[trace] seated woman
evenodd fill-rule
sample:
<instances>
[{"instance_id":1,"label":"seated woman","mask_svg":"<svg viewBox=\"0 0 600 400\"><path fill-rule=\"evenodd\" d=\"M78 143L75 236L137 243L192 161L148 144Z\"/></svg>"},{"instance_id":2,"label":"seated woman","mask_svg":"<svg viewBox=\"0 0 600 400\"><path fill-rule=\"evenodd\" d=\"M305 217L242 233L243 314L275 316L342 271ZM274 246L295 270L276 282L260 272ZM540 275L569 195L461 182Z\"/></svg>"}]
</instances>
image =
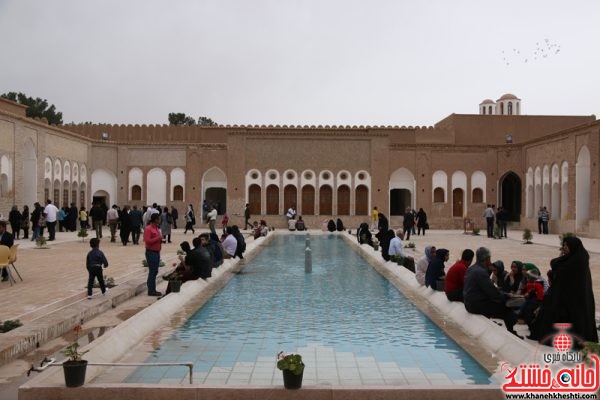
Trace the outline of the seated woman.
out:
<instances>
[{"instance_id":1,"label":"seated woman","mask_svg":"<svg viewBox=\"0 0 600 400\"><path fill-rule=\"evenodd\" d=\"M179 255L178 257L180 261L174 270L169 273L167 273L162 276L164 280L169 280L176 274L185 270L184 257L192 250L188 241L185 241L179 244L181 249L184 253L183 255Z\"/></svg>"},{"instance_id":2,"label":"seated woman","mask_svg":"<svg viewBox=\"0 0 600 400\"><path fill-rule=\"evenodd\" d=\"M333 220L329 220L329 222L327 224L327 230L330 232L335 232L336 228L336 225L334 221Z\"/></svg>"},{"instance_id":3,"label":"seated woman","mask_svg":"<svg viewBox=\"0 0 600 400\"><path fill-rule=\"evenodd\" d=\"M337 231L344 231L344 226L342 220L339 218L338 218L336 223L336 227Z\"/></svg>"},{"instance_id":4,"label":"seated woman","mask_svg":"<svg viewBox=\"0 0 600 400\"><path fill-rule=\"evenodd\" d=\"M416 265L415 277L418 282L421 286L425 286L425 277L429 264L435 256L436 250L435 246L430 245L425 247L423 258L419 259Z\"/></svg>"},{"instance_id":5,"label":"seated woman","mask_svg":"<svg viewBox=\"0 0 600 400\"><path fill-rule=\"evenodd\" d=\"M501 287L499 287L503 292L516 294L523 278L523 263L520 261L513 261L510 268L511 268L510 272L506 275L503 283Z\"/></svg>"},{"instance_id":6,"label":"seated woman","mask_svg":"<svg viewBox=\"0 0 600 400\"><path fill-rule=\"evenodd\" d=\"M192 280L196 280L200 278L200 271L201 269L199 265L203 262L202 258L199 254L199 247L201 247L200 238L194 238L193 241L194 248L186 253L185 257L182 255L178 256L182 262L169 277L169 280L165 294L169 294L171 291L171 282L175 277L183 283L184 282ZM189 243L185 242L183 243L187 243L187 247L189 248ZM205 254L209 254L207 250Z\"/></svg>"},{"instance_id":7,"label":"seated woman","mask_svg":"<svg viewBox=\"0 0 600 400\"><path fill-rule=\"evenodd\" d=\"M305 231L306 229L305 224L302 218L302 216L300 216L299 215L298 220L296 223L296 230L299 231Z\"/></svg>"},{"instance_id":8,"label":"seated woman","mask_svg":"<svg viewBox=\"0 0 600 400\"><path fill-rule=\"evenodd\" d=\"M260 236L265 237L268 235L269 229L265 220L261 220L260 223Z\"/></svg>"},{"instance_id":9,"label":"seated woman","mask_svg":"<svg viewBox=\"0 0 600 400\"><path fill-rule=\"evenodd\" d=\"M252 234L254 239L258 239L261 235L261 227L259 226L258 221L254 221L253 224Z\"/></svg>"},{"instance_id":10,"label":"seated woman","mask_svg":"<svg viewBox=\"0 0 600 400\"><path fill-rule=\"evenodd\" d=\"M442 290L444 289L443 285L440 289L438 286L438 280L445 277L445 267L444 262L449 260L449 250L441 248L436 250L436 255L429 264L428 267L425 278L425 286L430 287L435 290Z\"/></svg>"},{"instance_id":11,"label":"seated woman","mask_svg":"<svg viewBox=\"0 0 600 400\"><path fill-rule=\"evenodd\" d=\"M494 262L493 261L491 271L490 278L494 284L497 288L502 289L504 281L505 281L507 274L504 267L504 263L500 260L498 260Z\"/></svg>"},{"instance_id":12,"label":"seated woman","mask_svg":"<svg viewBox=\"0 0 600 400\"><path fill-rule=\"evenodd\" d=\"M543 280L540 275L540 271L537 269L532 269L527 272L527 282L524 293L525 301L519 309L518 318L522 320L529 325L535 317L536 311L543 301L544 295L544 289Z\"/></svg>"},{"instance_id":13,"label":"seated woman","mask_svg":"<svg viewBox=\"0 0 600 400\"><path fill-rule=\"evenodd\" d=\"M214 257L213 262L214 262L213 267L216 268L223 264L223 256L224 250L220 241L216 233L211 232L209 238L210 236L209 244L211 248L213 257Z\"/></svg>"},{"instance_id":14,"label":"seated woman","mask_svg":"<svg viewBox=\"0 0 600 400\"><path fill-rule=\"evenodd\" d=\"M288 230L291 231L296 231L296 221L293 217L288 220Z\"/></svg>"},{"instance_id":15,"label":"seated woman","mask_svg":"<svg viewBox=\"0 0 600 400\"><path fill-rule=\"evenodd\" d=\"M359 227L357 231L357 239L359 244L368 244L372 246L373 245L372 236L372 235L369 229L369 225L365 222L363 222Z\"/></svg>"}]
</instances>

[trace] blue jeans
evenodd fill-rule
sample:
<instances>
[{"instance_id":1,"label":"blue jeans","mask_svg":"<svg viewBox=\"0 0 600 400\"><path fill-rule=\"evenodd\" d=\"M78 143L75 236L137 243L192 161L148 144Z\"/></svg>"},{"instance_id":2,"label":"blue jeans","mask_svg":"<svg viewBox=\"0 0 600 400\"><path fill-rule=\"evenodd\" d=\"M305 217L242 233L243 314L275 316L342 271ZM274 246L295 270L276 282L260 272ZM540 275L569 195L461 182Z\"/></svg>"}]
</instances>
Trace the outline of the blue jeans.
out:
<instances>
[{"instance_id":1,"label":"blue jeans","mask_svg":"<svg viewBox=\"0 0 600 400\"><path fill-rule=\"evenodd\" d=\"M36 224L33 229L32 238L31 236L31 241L35 241L40 235L41 230L39 226Z\"/></svg>"},{"instance_id":2,"label":"blue jeans","mask_svg":"<svg viewBox=\"0 0 600 400\"><path fill-rule=\"evenodd\" d=\"M157 278L160 261L160 252L154 251L146 250L145 255L148 265L148 275L147 282L148 294L156 293L156 278Z\"/></svg>"}]
</instances>

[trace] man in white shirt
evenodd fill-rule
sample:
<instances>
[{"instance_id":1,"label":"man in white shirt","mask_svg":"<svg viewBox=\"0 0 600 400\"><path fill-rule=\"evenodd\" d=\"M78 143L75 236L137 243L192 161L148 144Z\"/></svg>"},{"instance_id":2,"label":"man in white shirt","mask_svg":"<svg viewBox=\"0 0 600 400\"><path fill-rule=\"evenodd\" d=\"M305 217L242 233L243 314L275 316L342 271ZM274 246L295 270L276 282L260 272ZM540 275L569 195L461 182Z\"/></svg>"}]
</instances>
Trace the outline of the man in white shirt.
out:
<instances>
[{"instance_id":1,"label":"man in white shirt","mask_svg":"<svg viewBox=\"0 0 600 400\"><path fill-rule=\"evenodd\" d=\"M286 216L287 220L294 219L296 214L295 205L291 205L291 206L288 210Z\"/></svg>"},{"instance_id":2,"label":"man in white shirt","mask_svg":"<svg viewBox=\"0 0 600 400\"><path fill-rule=\"evenodd\" d=\"M218 213L213 204L210 211L207 215L208 222L209 224L209 228L211 232L216 234L215 226Z\"/></svg>"},{"instance_id":3,"label":"man in white shirt","mask_svg":"<svg viewBox=\"0 0 600 400\"><path fill-rule=\"evenodd\" d=\"M397 230L395 238L391 239L388 252L388 255L393 256L398 256L405 257L405 255L403 251L403 244L401 238L403 237L403 233L402 230Z\"/></svg>"},{"instance_id":4,"label":"man in white shirt","mask_svg":"<svg viewBox=\"0 0 600 400\"><path fill-rule=\"evenodd\" d=\"M44 215L46 219L46 224L48 231L49 237L48 241L52 241L55 240L55 233L57 218L58 208L52 204L52 202L49 198L47 201L47 205L44 210Z\"/></svg>"},{"instance_id":5,"label":"man in white shirt","mask_svg":"<svg viewBox=\"0 0 600 400\"><path fill-rule=\"evenodd\" d=\"M109 226L111 235L111 242L116 242L116 231L119 219L119 214L117 208L118 208L116 204L111 207L112 208L107 211L107 222Z\"/></svg>"}]
</instances>

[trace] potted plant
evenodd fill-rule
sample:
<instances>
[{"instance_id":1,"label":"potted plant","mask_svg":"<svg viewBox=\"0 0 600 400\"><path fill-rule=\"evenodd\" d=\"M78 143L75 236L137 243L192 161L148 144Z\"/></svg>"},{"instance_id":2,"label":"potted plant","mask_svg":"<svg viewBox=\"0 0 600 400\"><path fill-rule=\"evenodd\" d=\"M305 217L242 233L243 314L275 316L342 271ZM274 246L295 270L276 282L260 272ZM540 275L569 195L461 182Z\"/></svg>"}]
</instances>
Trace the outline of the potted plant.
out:
<instances>
[{"instance_id":1,"label":"potted plant","mask_svg":"<svg viewBox=\"0 0 600 400\"><path fill-rule=\"evenodd\" d=\"M373 239L373 249L376 251L378 251L379 247L379 241L377 239Z\"/></svg>"},{"instance_id":2,"label":"potted plant","mask_svg":"<svg viewBox=\"0 0 600 400\"><path fill-rule=\"evenodd\" d=\"M82 242L84 242L86 237L88 236L87 229L85 227L81 227L77 235L77 236L82 238Z\"/></svg>"},{"instance_id":3,"label":"potted plant","mask_svg":"<svg viewBox=\"0 0 600 400\"><path fill-rule=\"evenodd\" d=\"M43 236L38 236L36 239L36 248L41 249L46 249L48 248L47 243L47 239Z\"/></svg>"},{"instance_id":4,"label":"potted plant","mask_svg":"<svg viewBox=\"0 0 600 400\"><path fill-rule=\"evenodd\" d=\"M480 233L480 229L475 227L474 227L472 231L473 235L479 235Z\"/></svg>"},{"instance_id":5,"label":"potted plant","mask_svg":"<svg viewBox=\"0 0 600 400\"><path fill-rule=\"evenodd\" d=\"M407 244L407 248L414 249L412 250L416 249L416 246L414 242L410 242Z\"/></svg>"},{"instance_id":6,"label":"potted plant","mask_svg":"<svg viewBox=\"0 0 600 400\"><path fill-rule=\"evenodd\" d=\"M62 363L66 387L78 387L84 385L87 365L87 360L83 360L82 357L88 351L78 352L79 345L78 341L79 335L83 328L81 324L77 324L73 329L75 333L75 341L68 346L61 352L70 359Z\"/></svg>"},{"instance_id":7,"label":"potted plant","mask_svg":"<svg viewBox=\"0 0 600 400\"><path fill-rule=\"evenodd\" d=\"M289 389L297 389L301 388L304 369L305 365L302 361L302 357L298 354L286 354L280 351L277 355L277 368L283 371L284 388Z\"/></svg>"},{"instance_id":8,"label":"potted plant","mask_svg":"<svg viewBox=\"0 0 600 400\"><path fill-rule=\"evenodd\" d=\"M523 233L523 239L525 242L525 244L531 244L532 234L531 230L526 228Z\"/></svg>"}]
</instances>

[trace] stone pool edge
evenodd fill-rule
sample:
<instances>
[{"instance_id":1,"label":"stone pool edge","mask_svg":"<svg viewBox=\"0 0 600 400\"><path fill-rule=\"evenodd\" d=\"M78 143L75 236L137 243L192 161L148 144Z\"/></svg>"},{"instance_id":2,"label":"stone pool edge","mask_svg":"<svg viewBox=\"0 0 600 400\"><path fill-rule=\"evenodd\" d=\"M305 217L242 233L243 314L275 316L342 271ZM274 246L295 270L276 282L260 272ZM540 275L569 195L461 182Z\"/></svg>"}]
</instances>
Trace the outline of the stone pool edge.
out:
<instances>
[{"instance_id":1,"label":"stone pool edge","mask_svg":"<svg viewBox=\"0 0 600 400\"><path fill-rule=\"evenodd\" d=\"M478 359L478 355L468 351L491 375L498 373L502 362L506 362L512 365L518 365L524 362L530 362L532 356L536 353L536 348L523 340L516 337L484 316L468 313L461 302L450 302L446 297L444 292L438 291L419 285L416 280L413 272L390 261L386 262L381 257L380 252L365 244L360 245L353 236L343 235L344 240L364 258L368 263L393 284L423 312L431 318L431 313L423 307L430 307L435 313L432 319L444 332L449 333L445 323L450 322L461 330L473 340L475 345L491 354L498 361L495 367ZM455 340L454 335L449 334Z\"/></svg>"}]
</instances>

